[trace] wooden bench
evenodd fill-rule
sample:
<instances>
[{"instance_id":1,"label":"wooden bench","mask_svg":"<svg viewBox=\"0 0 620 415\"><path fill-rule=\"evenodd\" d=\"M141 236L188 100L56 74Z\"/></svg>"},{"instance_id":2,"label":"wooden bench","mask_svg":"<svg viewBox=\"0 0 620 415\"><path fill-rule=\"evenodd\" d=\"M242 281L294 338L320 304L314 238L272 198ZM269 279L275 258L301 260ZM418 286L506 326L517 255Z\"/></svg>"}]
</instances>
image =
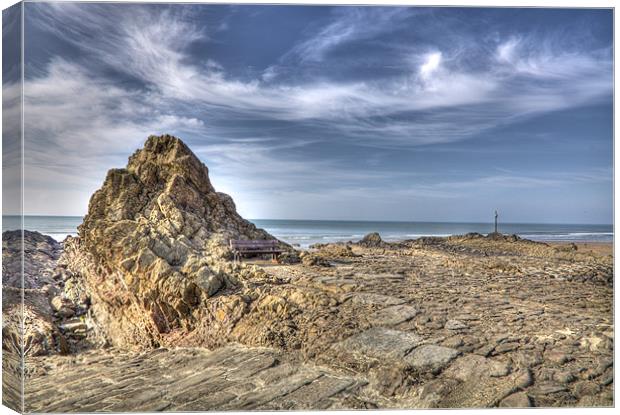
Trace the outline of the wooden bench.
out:
<instances>
[{"instance_id":1,"label":"wooden bench","mask_svg":"<svg viewBox=\"0 0 620 415\"><path fill-rule=\"evenodd\" d=\"M273 261L277 259L278 255L283 252L279 247L279 241L275 240L230 240L230 247L233 253L235 262L241 259L243 255L249 255L270 254Z\"/></svg>"}]
</instances>

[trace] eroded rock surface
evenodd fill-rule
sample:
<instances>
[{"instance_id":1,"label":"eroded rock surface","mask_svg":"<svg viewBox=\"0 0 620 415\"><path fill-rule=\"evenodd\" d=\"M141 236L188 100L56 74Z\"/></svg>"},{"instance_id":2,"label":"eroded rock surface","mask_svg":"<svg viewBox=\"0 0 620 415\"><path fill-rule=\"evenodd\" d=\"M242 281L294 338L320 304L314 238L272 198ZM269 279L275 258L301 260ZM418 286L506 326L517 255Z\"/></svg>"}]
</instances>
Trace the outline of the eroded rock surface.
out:
<instances>
[{"instance_id":1,"label":"eroded rock surface","mask_svg":"<svg viewBox=\"0 0 620 415\"><path fill-rule=\"evenodd\" d=\"M366 381L360 377L339 373L327 368L292 361L284 354L272 349L243 347L239 345L230 345L214 351L196 348L167 350L161 349L140 353L122 352L114 350L83 353L76 357L58 357L53 360L32 358L27 362L32 378L26 385L26 408L28 412L122 412L236 410L272 410L293 409L364 408L364 401L356 397L366 395ZM55 378L55 387L50 388L49 379ZM76 366L82 369L78 372L74 370Z\"/></svg>"},{"instance_id":2,"label":"eroded rock surface","mask_svg":"<svg viewBox=\"0 0 620 415\"><path fill-rule=\"evenodd\" d=\"M261 293L249 305L228 336L246 346L226 346L213 352L226 354L230 347L241 353L240 358L220 359L218 374L210 378L211 363L199 367L199 358L181 358L181 353L212 353L197 349L162 350L139 356L142 367L116 384L111 380L105 390L96 396L75 396L68 390L54 409L65 411L101 407L123 409L120 397L129 387L131 407L139 411L154 408L222 409L421 408L558 406L613 406L613 290L605 283L606 275L595 279L573 278L569 276L612 272L612 258L583 252L558 250L551 246L529 242L468 237L406 243L378 248L350 245L351 253L327 248L317 253L335 265L327 268L310 265L265 265L262 270L277 282L254 286ZM58 384L57 372L76 377L74 383L85 366L95 375L105 365L96 363L97 354L77 362L60 364L65 357L34 358L31 368L46 368L38 378L33 373L32 403L44 406L44 390ZM271 368L256 360L256 375L245 375L250 380L245 389L233 382L227 390L228 371L244 370L256 354L267 350L278 357ZM174 397L180 387L178 373L186 373L194 379L187 394ZM395 321L390 310L402 306L410 307L412 317ZM102 358L104 363L121 368L128 367L122 358ZM192 369L176 369L172 363L192 360ZM159 379L162 364L169 368L170 378ZM282 376L293 376L290 384L278 383ZM344 252L344 256L329 256L326 252ZM271 346L266 349L255 346L261 342ZM214 296L225 298L225 292Z\"/></svg>"},{"instance_id":3,"label":"eroded rock surface","mask_svg":"<svg viewBox=\"0 0 620 415\"><path fill-rule=\"evenodd\" d=\"M3 321L2 347L5 351L19 355L42 355L52 353L67 353L68 347L65 337L58 329L54 313L51 307L50 300L58 290L54 277L56 263L62 251L61 245L52 238L36 232L24 231L22 236L22 231L7 231L2 234L3 249L2 258L3 299L2 303Z\"/></svg>"},{"instance_id":4,"label":"eroded rock surface","mask_svg":"<svg viewBox=\"0 0 620 415\"><path fill-rule=\"evenodd\" d=\"M53 283L53 274L56 263L62 251L62 246L52 238L39 233L26 230L23 233L23 240L21 230L5 231L2 236L3 257L2 268L2 285L18 288L22 287L28 289L41 289ZM23 276L21 271L22 263L22 244L23 246L23 263L24 269Z\"/></svg>"},{"instance_id":5,"label":"eroded rock surface","mask_svg":"<svg viewBox=\"0 0 620 415\"><path fill-rule=\"evenodd\" d=\"M130 156L127 168L110 170L101 189L91 197L88 213L79 229L79 238L68 238L61 261L72 272L81 276L85 291L91 294L92 309L100 331L110 344L117 346L151 347L169 344L200 328L212 329L224 320L233 320L246 308L247 298L227 296L218 306L209 300L218 292L238 288L241 284L238 279L251 276L248 270L237 271L225 260L231 257L228 247L229 239L275 239L270 235L239 216L231 197L215 191L210 182L207 169L180 139L170 136L151 136L143 148ZM237 310L224 311L226 316L210 314L216 309L224 310L229 306ZM260 283L260 275L255 282Z\"/></svg>"}]
</instances>

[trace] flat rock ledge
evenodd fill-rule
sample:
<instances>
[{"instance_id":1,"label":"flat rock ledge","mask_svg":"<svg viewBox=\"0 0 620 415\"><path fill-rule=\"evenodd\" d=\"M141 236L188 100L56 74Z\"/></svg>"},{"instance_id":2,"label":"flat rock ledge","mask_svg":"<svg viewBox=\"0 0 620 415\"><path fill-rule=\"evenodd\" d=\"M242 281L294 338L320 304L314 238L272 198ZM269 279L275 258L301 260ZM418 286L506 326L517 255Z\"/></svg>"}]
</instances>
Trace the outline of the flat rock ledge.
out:
<instances>
[{"instance_id":1,"label":"flat rock ledge","mask_svg":"<svg viewBox=\"0 0 620 415\"><path fill-rule=\"evenodd\" d=\"M367 382L362 378L343 374L327 368L291 361L283 353L267 348L250 348L239 345L231 345L212 351L196 348L161 349L140 353L123 352L115 350L88 352L70 357L29 358L27 365L33 373L26 383L26 412L140 412L163 411L260 410L366 408L364 397Z\"/></svg>"}]
</instances>

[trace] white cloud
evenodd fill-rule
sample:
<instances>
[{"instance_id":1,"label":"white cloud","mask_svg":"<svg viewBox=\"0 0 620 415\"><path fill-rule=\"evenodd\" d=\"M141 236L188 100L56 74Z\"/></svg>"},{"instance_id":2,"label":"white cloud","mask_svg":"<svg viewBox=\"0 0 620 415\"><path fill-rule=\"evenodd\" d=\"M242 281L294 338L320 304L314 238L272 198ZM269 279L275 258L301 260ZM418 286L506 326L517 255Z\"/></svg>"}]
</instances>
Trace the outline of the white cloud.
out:
<instances>
[{"instance_id":1,"label":"white cloud","mask_svg":"<svg viewBox=\"0 0 620 415\"><path fill-rule=\"evenodd\" d=\"M434 72L436 72L440 65L441 64L442 56L441 52L435 52L429 54L425 56L425 61L420 67L420 73L422 77L426 79L430 77Z\"/></svg>"},{"instance_id":2,"label":"white cloud","mask_svg":"<svg viewBox=\"0 0 620 415\"><path fill-rule=\"evenodd\" d=\"M337 9L332 19L318 31L304 41L298 44L290 53L296 57L302 62L320 62L324 60L330 51L339 46L356 41L371 39L383 33L387 33L397 30L407 18L416 13L415 9L394 7L383 8L369 7L360 7L356 8Z\"/></svg>"},{"instance_id":3,"label":"white cloud","mask_svg":"<svg viewBox=\"0 0 620 415\"><path fill-rule=\"evenodd\" d=\"M497 59L504 62L512 63L514 60L515 50L519 44L519 40L513 37L506 41L500 44L497 48Z\"/></svg>"},{"instance_id":4,"label":"white cloud","mask_svg":"<svg viewBox=\"0 0 620 415\"><path fill-rule=\"evenodd\" d=\"M497 47L498 67L468 69L459 64L455 58L438 51L415 55L413 61L419 61L420 80L412 73L384 79L346 82L326 79L309 79L296 83L274 83L279 70L279 66L269 66L258 79L234 79L210 56L204 65L194 63L186 51L189 44L198 40L209 40L205 33L182 14L163 9L147 12L142 9L134 14L109 18L98 16L101 23L93 29L97 35L89 42L80 41L77 46L85 49L116 70L146 82L152 92L148 100L190 105L211 117L215 114L225 112L228 118L247 117L294 121L310 120L318 124L331 125L333 129L354 132L364 125L364 137L368 134L385 135L386 142L399 131L416 130L415 136L397 138L397 142L414 145L465 139L478 132L518 118L587 104L601 97L608 96L611 90L611 59L591 53L571 54L554 52L553 45L544 42L539 45L513 36ZM393 30L412 12L398 8L358 8L339 13L324 27L293 49L295 53L310 59L320 59L336 45L355 40L371 38L381 33ZM80 7L76 13L72 9L71 27L79 31L88 31L95 18ZM402 113L438 110L446 114L423 118L421 126L394 117ZM459 136L449 124L460 126L466 133ZM468 114L467 118L449 119L456 113ZM63 3L54 10L69 14ZM479 110L483 116L470 115ZM75 39L66 34L58 33L66 38Z\"/></svg>"},{"instance_id":5,"label":"white cloud","mask_svg":"<svg viewBox=\"0 0 620 415\"><path fill-rule=\"evenodd\" d=\"M165 133L171 131L192 132L205 130L204 121L194 118L168 113L157 105L149 105L149 94L123 89L106 80L90 76L84 68L60 59L55 59L50 64L46 75L26 82L24 88L25 149L24 158L27 166L25 179L26 204L24 208L27 213L41 213L38 209L63 206L56 211L43 213L63 214L61 212L83 213L86 203L75 206L67 205L78 196L64 197L65 191L71 187L73 193L82 195L82 202L87 202L88 197L100 184L107 170L112 167L120 167L125 164L124 159L142 144L148 135ZM41 189L54 189L53 195L54 203L32 203L41 197Z\"/></svg>"}]
</instances>

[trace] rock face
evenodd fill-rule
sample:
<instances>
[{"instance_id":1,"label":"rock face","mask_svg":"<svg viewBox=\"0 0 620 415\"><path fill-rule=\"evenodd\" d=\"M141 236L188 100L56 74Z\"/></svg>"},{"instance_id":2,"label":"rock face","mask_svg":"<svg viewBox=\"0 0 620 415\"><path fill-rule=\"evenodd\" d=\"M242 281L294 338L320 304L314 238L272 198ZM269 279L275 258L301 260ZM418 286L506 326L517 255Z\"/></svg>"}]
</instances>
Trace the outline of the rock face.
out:
<instances>
[{"instance_id":1,"label":"rock face","mask_svg":"<svg viewBox=\"0 0 620 415\"><path fill-rule=\"evenodd\" d=\"M40 289L52 283L52 274L55 263L62 251L62 246L52 238L33 231L24 230L23 235L24 267L23 288L30 289ZM21 273L22 259L22 231L5 231L2 236L3 247L2 282L3 286L22 287L22 277Z\"/></svg>"},{"instance_id":2,"label":"rock face","mask_svg":"<svg viewBox=\"0 0 620 415\"><path fill-rule=\"evenodd\" d=\"M49 298L55 294L56 286L53 277L57 260L62 249L61 245L52 238L36 232L24 231L22 240L22 231L7 231L2 234L3 244L3 270L2 281L3 299L2 303L3 321L2 347L5 351L19 355L42 355L59 352L64 353L68 350L65 338L58 329L54 321L54 314L50 306ZM23 293L22 290L22 258L23 262ZM20 328L23 322L23 332Z\"/></svg>"},{"instance_id":3,"label":"rock face","mask_svg":"<svg viewBox=\"0 0 620 415\"><path fill-rule=\"evenodd\" d=\"M91 293L92 310L97 319L103 336L114 345L154 346L164 344L166 335L191 331L197 321L205 321L205 301L220 291L238 284L231 264L221 261L231 256L228 246L229 239L275 239L265 231L257 228L238 214L231 198L225 194L216 192L210 182L207 168L180 139L167 135L149 137L144 146L130 157L126 169L110 169L102 187L91 198L87 215L79 229L79 238L67 239L62 262L72 272L80 274L86 292Z\"/></svg>"}]
</instances>

